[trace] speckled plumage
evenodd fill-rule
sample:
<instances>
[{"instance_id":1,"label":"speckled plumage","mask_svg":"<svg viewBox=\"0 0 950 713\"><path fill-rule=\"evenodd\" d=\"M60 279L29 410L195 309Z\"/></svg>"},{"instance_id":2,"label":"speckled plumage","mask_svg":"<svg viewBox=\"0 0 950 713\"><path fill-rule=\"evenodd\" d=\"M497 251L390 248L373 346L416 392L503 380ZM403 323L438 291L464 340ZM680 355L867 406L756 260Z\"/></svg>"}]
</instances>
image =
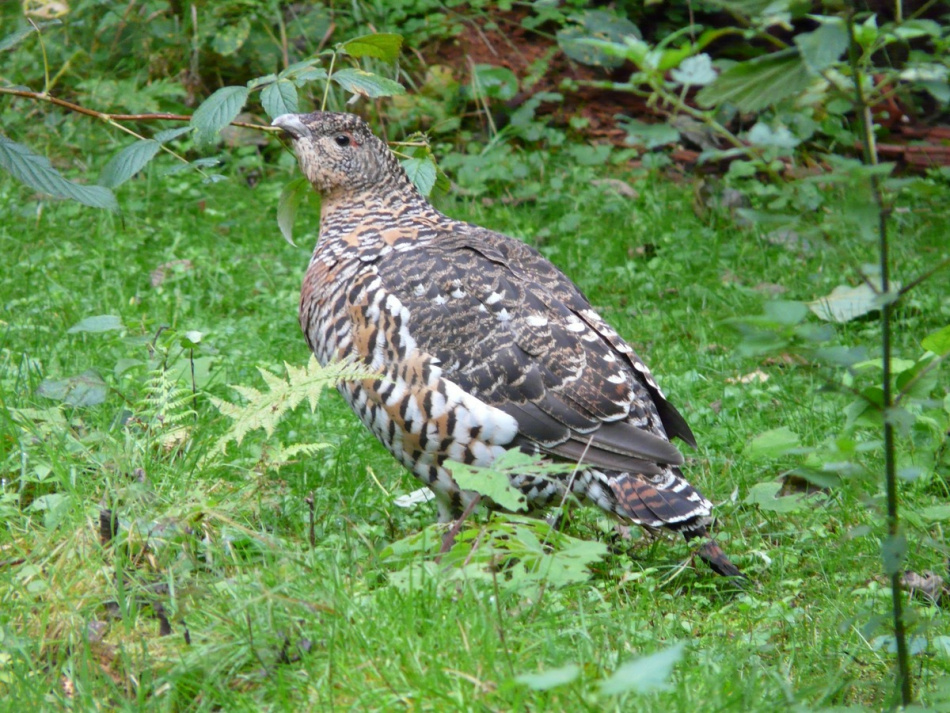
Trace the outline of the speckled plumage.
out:
<instances>
[{"instance_id":1,"label":"speckled plumage","mask_svg":"<svg viewBox=\"0 0 950 713\"><path fill-rule=\"evenodd\" d=\"M341 384L340 391L359 417L399 461L435 492L441 519L457 518L472 497L452 480L450 460L485 466L510 447L543 454L551 459L584 465L572 476L512 476L534 511L560 503L569 487L574 495L634 524L683 532L688 537L705 536L712 505L681 476L682 455L668 440L676 436L695 446L694 437L681 415L670 405L639 356L596 312L572 281L533 248L499 233L451 219L436 211L417 191L393 154L359 117L349 114L319 112L279 117L274 123L290 135L302 170L322 196L320 236L302 286L299 323L319 362L353 358L379 377ZM721 574L740 574L711 540L699 553Z\"/></svg>"}]
</instances>

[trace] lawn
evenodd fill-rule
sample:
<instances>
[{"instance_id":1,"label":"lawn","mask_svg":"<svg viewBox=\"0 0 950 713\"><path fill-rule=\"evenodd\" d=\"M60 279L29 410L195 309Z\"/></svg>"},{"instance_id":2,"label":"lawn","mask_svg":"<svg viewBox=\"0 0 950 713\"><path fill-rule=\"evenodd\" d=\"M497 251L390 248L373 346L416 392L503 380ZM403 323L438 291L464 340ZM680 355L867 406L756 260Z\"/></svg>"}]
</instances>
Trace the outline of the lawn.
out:
<instances>
[{"instance_id":1,"label":"lawn","mask_svg":"<svg viewBox=\"0 0 950 713\"><path fill-rule=\"evenodd\" d=\"M152 168L120 190L121 216L64 202L40 202L4 174L0 182L0 479L0 707L9 710L611 710L676 711L879 710L894 703L893 657L888 632L890 594L882 565L883 491L878 435L857 416L850 389L872 385L874 364L850 372L832 362L849 349L880 350L876 316L829 324L795 306L859 281L853 266L875 261L875 244L847 230L848 201L829 185L805 232L747 219L668 171L577 165L565 155L543 167L525 163L528 181L463 185L437 201L443 211L534 243L569 275L647 362L697 434L698 450L686 449L688 478L716 504L718 541L751 580L742 588L706 569L682 539L620 536L596 511L578 510L567 522L563 548L605 542L580 575L512 586L515 557L486 568L477 552L482 540L520 522L479 512L460 539L478 567L432 563L434 504L400 507L394 501L418 486L357 422L335 392L327 390L313 414L305 405L287 414L270 436L257 429L219 455L212 451L230 424L211 400L242 401L230 384L266 389L259 367L281 376L309 359L297 321L298 289L318 227L314 208L298 215L295 248L282 240L275 219L280 189L294 171L291 156L248 151L227 167L228 181L204 186L198 176ZM909 571L946 573L947 370L944 365L899 442ZM927 206L947 203L950 190L936 181L929 204L909 190L896 193L892 258L904 284L947 256L950 217ZM945 606L917 592L908 596L917 693L932 710L950 710L950 627ZM946 270L916 288L898 308L894 352L908 361L922 357L921 339L950 323L950 294ZM810 487L775 497L779 475L809 465Z\"/></svg>"}]
</instances>

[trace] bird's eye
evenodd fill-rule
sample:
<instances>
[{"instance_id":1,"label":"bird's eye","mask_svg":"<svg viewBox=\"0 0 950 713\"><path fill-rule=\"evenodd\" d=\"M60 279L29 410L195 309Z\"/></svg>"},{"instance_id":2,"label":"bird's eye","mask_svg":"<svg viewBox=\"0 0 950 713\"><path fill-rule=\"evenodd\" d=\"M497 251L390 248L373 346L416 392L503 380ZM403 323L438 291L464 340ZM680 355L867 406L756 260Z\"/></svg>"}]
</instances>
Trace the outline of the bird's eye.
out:
<instances>
[{"instance_id":1,"label":"bird's eye","mask_svg":"<svg viewBox=\"0 0 950 713\"><path fill-rule=\"evenodd\" d=\"M343 147L349 146L351 141L349 136L344 134L340 134L342 135L337 135L334 139L338 146Z\"/></svg>"}]
</instances>

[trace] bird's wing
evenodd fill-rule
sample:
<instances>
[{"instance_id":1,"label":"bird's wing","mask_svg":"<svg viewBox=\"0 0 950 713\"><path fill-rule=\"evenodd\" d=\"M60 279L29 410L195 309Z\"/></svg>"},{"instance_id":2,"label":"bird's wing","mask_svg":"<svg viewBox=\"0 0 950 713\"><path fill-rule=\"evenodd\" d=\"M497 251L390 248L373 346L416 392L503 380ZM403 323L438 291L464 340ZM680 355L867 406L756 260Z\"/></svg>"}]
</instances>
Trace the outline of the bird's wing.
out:
<instances>
[{"instance_id":1,"label":"bird's wing","mask_svg":"<svg viewBox=\"0 0 950 713\"><path fill-rule=\"evenodd\" d=\"M511 238L467 224L455 224L455 229L443 229L437 240L388 254L376 267L386 290L396 295L409 312L409 331L419 349L439 360L442 374L468 393L514 417L519 425L519 445L533 445L562 457L615 470L653 474L683 462L682 454L668 441L668 433L693 443L692 435L681 416L666 402L649 372L633 351L597 314L569 279L535 250Z\"/></svg>"}]
</instances>

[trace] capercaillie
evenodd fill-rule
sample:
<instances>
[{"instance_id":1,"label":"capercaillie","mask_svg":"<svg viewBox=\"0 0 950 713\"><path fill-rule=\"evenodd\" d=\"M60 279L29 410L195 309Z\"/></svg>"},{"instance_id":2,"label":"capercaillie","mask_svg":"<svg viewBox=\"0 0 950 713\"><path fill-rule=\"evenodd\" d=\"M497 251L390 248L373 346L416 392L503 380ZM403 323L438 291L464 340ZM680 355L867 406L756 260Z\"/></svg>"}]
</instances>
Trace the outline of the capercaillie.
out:
<instances>
[{"instance_id":1,"label":"capercaillie","mask_svg":"<svg viewBox=\"0 0 950 713\"><path fill-rule=\"evenodd\" d=\"M375 377L342 383L339 390L361 420L404 466L435 493L441 521L457 518L476 495L460 489L452 477L450 460L487 467L507 449L516 448L580 466L559 476L513 475L510 480L536 512L561 503L568 493L621 519L647 528L663 528L706 539L698 553L721 575L741 575L707 532L712 506L680 473L684 458L669 438L677 437L695 446L690 427L661 391L646 365L560 270L534 249L514 238L442 215L418 192L395 156L360 117L345 113L284 114L272 122L289 136L302 171L322 197L319 239L303 281L298 318L309 346L322 364L346 358L366 367Z\"/></svg>"}]
</instances>

